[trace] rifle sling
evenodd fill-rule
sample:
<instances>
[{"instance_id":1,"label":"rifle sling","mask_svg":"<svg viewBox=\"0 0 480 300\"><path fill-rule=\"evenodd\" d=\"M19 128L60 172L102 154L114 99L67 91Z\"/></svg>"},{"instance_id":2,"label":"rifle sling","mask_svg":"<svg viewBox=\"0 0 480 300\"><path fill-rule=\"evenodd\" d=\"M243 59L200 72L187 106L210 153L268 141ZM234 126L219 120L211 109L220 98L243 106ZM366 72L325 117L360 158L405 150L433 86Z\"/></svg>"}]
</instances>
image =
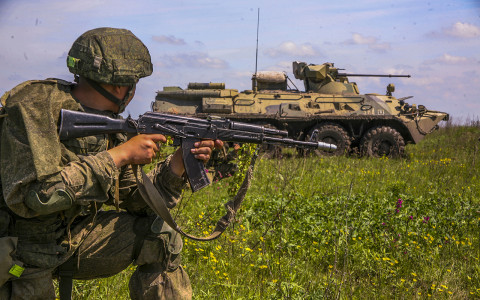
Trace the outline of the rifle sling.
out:
<instances>
[{"instance_id":1,"label":"rifle sling","mask_svg":"<svg viewBox=\"0 0 480 300\"><path fill-rule=\"evenodd\" d=\"M205 237L197 237L184 232L177 224L171 214L167 206L164 198L147 176L141 167L140 168L141 180L139 180L138 175L137 165L133 165L139 191L141 195L149 207L173 229L184 236L193 240L200 241L209 241L218 238L226 229L234 218L236 213L244 199L252 180L255 161L258 156L256 152L252 157L244 179L235 196L229 201L225 205L227 212L223 217L219 219L215 228L209 236Z\"/></svg>"},{"instance_id":2,"label":"rifle sling","mask_svg":"<svg viewBox=\"0 0 480 300\"><path fill-rule=\"evenodd\" d=\"M78 257L78 248L73 255L65 262L58 267L59 289L59 300L71 300L72 298L73 279L74 273L78 270L76 264Z\"/></svg>"}]
</instances>

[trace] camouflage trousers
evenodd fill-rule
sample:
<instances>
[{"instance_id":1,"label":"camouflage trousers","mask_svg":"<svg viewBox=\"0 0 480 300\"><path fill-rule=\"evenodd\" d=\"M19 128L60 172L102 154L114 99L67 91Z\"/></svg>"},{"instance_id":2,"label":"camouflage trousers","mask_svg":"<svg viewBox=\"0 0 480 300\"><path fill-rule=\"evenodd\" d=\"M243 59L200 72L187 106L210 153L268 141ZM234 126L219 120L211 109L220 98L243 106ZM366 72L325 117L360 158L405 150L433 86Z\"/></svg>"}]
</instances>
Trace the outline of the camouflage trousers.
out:
<instances>
[{"instance_id":1,"label":"camouflage trousers","mask_svg":"<svg viewBox=\"0 0 480 300\"><path fill-rule=\"evenodd\" d=\"M154 233L149 230L153 219L149 217L137 217L127 213L111 211L100 211L95 218L96 220L94 226L78 249L78 254L74 258L74 273L73 278L77 280L85 280L113 276L133 264L138 266L129 281L130 299L191 299L192 293L189 277L180 264L180 257L181 238L171 233ZM57 268L51 269L27 268L20 278L9 281L0 288L0 299L55 299L55 292L53 280L57 275ZM71 234L81 234L86 231L81 228L74 228ZM171 235L175 239L173 244L170 239ZM171 247L175 242L178 247ZM172 249L180 249L176 251L168 251Z\"/></svg>"}]
</instances>

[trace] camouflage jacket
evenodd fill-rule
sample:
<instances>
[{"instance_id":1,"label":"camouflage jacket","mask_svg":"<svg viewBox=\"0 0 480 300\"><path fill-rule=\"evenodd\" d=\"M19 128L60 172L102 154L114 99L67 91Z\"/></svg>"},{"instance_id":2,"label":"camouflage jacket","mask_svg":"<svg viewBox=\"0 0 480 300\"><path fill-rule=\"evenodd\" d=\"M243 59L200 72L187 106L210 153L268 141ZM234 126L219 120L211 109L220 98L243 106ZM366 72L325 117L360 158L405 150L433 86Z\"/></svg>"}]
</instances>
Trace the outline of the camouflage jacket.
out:
<instances>
[{"instance_id":1,"label":"camouflage jacket","mask_svg":"<svg viewBox=\"0 0 480 300\"><path fill-rule=\"evenodd\" d=\"M7 206L15 222L10 234L19 237L19 254L28 257L26 262L40 267L50 267L59 263L81 243L82 232L70 238L69 245L59 248L61 243L65 244L69 224L93 215L104 203L112 205L118 187L119 207L135 213L144 213L147 209L146 205L137 190L135 177L131 166L117 168L107 150L125 141L126 137L122 134L94 136L59 142L57 126L61 109L79 110L102 114L106 113L82 107L72 96L72 84L68 82L53 80L29 81L21 84L5 94L1 99L5 116L2 120L0 160L0 174L3 194L0 200L0 208ZM165 196L170 207L175 206L185 182L183 178L175 176L170 170L168 160L157 165L149 174L157 188ZM62 210L43 215L25 203L25 199L33 194L44 204L58 190L64 191L73 201L72 205ZM28 251L57 253L55 257L48 258L28 255Z\"/></svg>"}]
</instances>

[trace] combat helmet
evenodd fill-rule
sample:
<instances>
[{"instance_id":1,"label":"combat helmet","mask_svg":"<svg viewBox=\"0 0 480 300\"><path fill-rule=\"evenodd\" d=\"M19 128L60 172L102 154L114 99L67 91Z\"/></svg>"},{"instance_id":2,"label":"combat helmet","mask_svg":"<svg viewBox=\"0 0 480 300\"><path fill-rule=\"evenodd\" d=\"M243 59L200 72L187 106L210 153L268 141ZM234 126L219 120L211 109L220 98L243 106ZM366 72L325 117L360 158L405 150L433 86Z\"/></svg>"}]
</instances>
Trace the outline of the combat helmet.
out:
<instances>
[{"instance_id":1,"label":"combat helmet","mask_svg":"<svg viewBox=\"0 0 480 300\"><path fill-rule=\"evenodd\" d=\"M87 80L89 84L104 96L119 106L122 113L131 94L135 85L139 79L151 75L153 68L150 55L146 46L129 30L105 27L90 30L81 35L73 44L68 54L67 63L70 72L83 77ZM103 83L122 86L128 86L131 88L124 99L119 99L104 89L99 83Z\"/></svg>"}]
</instances>

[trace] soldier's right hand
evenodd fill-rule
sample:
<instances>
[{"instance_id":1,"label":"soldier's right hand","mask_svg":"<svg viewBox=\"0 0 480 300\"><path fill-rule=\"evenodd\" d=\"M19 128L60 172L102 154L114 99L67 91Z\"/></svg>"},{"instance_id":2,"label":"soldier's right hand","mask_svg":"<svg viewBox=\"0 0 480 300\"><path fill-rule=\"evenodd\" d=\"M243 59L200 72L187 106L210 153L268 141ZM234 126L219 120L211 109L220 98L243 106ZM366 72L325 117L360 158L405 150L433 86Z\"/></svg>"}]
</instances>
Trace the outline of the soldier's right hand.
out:
<instances>
[{"instance_id":1,"label":"soldier's right hand","mask_svg":"<svg viewBox=\"0 0 480 300\"><path fill-rule=\"evenodd\" d=\"M166 143L166 136L159 134L140 134L133 137L126 142L116 147L109 150L108 151L115 163L117 167L121 167L128 164L145 164L150 163L155 155L159 150L159 146L158 143Z\"/></svg>"}]
</instances>

